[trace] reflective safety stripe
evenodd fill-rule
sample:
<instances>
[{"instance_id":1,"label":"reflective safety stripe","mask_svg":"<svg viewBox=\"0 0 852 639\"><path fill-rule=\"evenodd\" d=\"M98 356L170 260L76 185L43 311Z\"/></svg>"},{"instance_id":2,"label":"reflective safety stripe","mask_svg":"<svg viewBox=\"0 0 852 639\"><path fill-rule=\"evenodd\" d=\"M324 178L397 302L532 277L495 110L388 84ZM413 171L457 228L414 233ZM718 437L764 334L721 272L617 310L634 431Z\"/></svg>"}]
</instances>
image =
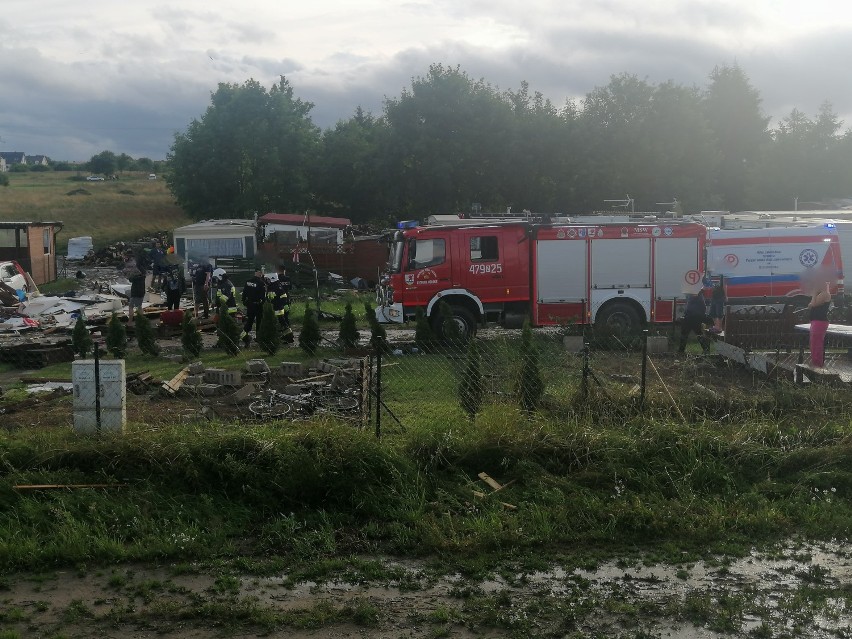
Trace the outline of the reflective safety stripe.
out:
<instances>
[{"instance_id":1,"label":"reflective safety stripe","mask_svg":"<svg viewBox=\"0 0 852 639\"><path fill-rule=\"evenodd\" d=\"M280 316L282 316L286 314L287 313L286 309L280 309L282 310L277 310L275 311L275 315Z\"/></svg>"}]
</instances>

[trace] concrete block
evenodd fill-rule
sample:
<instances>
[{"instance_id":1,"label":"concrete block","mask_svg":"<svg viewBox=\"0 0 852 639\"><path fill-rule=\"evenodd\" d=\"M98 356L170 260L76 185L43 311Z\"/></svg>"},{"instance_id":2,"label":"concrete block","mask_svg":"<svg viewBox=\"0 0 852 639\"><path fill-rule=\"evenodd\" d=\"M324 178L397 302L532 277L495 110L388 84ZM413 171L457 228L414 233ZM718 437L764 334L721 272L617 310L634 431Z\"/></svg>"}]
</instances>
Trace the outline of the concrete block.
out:
<instances>
[{"instance_id":1,"label":"concrete block","mask_svg":"<svg viewBox=\"0 0 852 639\"><path fill-rule=\"evenodd\" d=\"M246 384L231 394L225 397L224 400L232 404L243 404L248 403L249 399L256 393L256 388L254 384Z\"/></svg>"},{"instance_id":2,"label":"concrete block","mask_svg":"<svg viewBox=\"0 0 852 639\"><path fill-rule=\"evenodd\" d=\"M204 377L206 382L211 383L218 383L220 373L224 372L225 369L219 368L206 368L204 371Z\"/></svg>"},{"instance_id":3,"label":"concrete block","mask_svg":"<svg viewBox=\"0 0 852 639\"><path fill-rule=\"evenodd\" d=\"M669 351L668 338L664 336L649 336L647 339L647 353L652 354L665 353Z\"/></svg>"},{"instance_id":4,"label":"concrete block","mask_svg":"<svg viewBox=\"0 0 852 639\"><path fill-rule=\"evenodd\" d=\"M218 382L220 385L231 386L242 386L242 375L241 371L233 370L224 370L219 373L218 378Z\"/></svg>"},{"instance_id":5,"label":"concrete block","mask_svg":"<svg viewBox=\"0 0 852 639\"><path fill-rule=\"evenodd\" d=\"M268 364L265 360L261 359L255 359L251 360L246 360L246 371L251 374L269 373L270 369Z\"/></svg>"},{"instance_id":6,"label":"concrete block","mask_svg":"<svg viewBox=\"0 0 852 639\"><path fill-rule=\"evenodd\" d=\"M183 386L192 387L197 387L205 382L205 378L203 374L197 375L188 375L183 382Z\"/></svg>"},{"instance_id":7,"label":"concrete block","mask_svg":"<svg viewBox=\"0 0 852 639\"><path fill-rule=\"evenodd\" d=\"M196 375L203 374L206 368L203 362L199 361L188 364L188 371L190 375Z\"/></svg>"},{"instance_id":8,"label":"concrete block","mask_svg":"<svg viewBox=\"0 0 852 639\"><path fill-rule=\"evenodd\" d=\"M200 385L197 387L200 393L205 396L215 396L220 394L222 390L222 386L218 384L205 383Z\"/></svg>"},{"instance_id":9,"label":"concrete block","mask_svg":"<svg viewBox=\"0 0 852 639\"><path fill-rule=\"evenodd\" d=\"M282 362L280 365L281 374L287 377L296 378L300 378L304 376L304 368L302 364L298 362Z\"/></svg>"}]
</instances>

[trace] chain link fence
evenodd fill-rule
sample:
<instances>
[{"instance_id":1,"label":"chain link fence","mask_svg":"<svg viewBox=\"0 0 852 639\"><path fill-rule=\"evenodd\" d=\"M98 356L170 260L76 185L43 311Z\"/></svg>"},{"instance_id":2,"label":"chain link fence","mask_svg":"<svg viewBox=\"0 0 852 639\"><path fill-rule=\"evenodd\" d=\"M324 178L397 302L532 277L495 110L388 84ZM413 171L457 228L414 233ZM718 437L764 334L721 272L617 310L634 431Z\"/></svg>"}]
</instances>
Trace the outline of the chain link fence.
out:
<instances>
[{"instance_id":1,"label":"chain link fence","mask_svg":"<svg viewBox=\"0 0 852 639\"><path fill-rule=\"evenodd\" d=\"M580 411L627 416L655 410L681 419L713 415L735 402L754 401L771 386L795 382L849 382L852 376L845 334L828 334L824 367L811 367L806 315L789 306L728 307L723 334L688 334L683 353L681 326L654 326L630 336L617 335L600 327L520 330L482 329L470 343L417 342L413 331L389 331L389 340L377 348L363 331L358 348L340 348L336 342L337 331L326 325L315 355L310 355L296 345L283 345L273 357L253 345L236 344L238 353L226 356L215 327L205 326L203 353L223 355L223 363L201 365L188 358L174 329L158 335L161 353L150 361L153 368L165 369L156 362L168 361L177 374L133 370L127 372L128 405L138 405L142 421L153 415L170 413L182 422L228 421L262 423L332 419L382 435L440 423L516 419L570 419ZM69 336L60 334L6 344L0 350L0 361L31 371L75 359ZM103 344L101 334L100 356L110 358ZM128 419L135 420L135 411L128 410Z\"/></svg>"}]
</instances>

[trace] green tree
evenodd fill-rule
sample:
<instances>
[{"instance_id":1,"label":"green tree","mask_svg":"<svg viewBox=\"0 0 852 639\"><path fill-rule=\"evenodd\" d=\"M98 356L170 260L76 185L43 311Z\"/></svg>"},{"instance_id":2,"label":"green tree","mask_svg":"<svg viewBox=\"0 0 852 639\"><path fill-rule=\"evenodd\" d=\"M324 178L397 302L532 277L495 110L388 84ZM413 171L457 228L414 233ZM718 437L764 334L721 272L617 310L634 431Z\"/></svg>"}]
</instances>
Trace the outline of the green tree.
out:
<instances>
[{"instance_id":1,"label":"green tree","mask_svg":"<svg viewBox=\"0 0 852 639\"><path fill-rule=\"evenodd\" d=\"M107 326L106 345L107 349L114 357L119 358L125 357L127 350L127 333L124 325L121 321L116 313L112 313Z\"/></svg>"},{"instance_id":2,"label":"green tree","mask_svg":"<svg viewBox=\"0 0 852 639\"><path fill-rule=\"evenodd\" d=\"M385 117L389 130L382 149L382 156L392 161L392 172L384 176L388 185L397 192L396 211L421 217L427 214L469 210L472 201L497 206L506 203L502 196L504 180L517 166L513 160L511 151L516 138L512 108L499 92L482 79L474 80L458 68L449 68L434 63L425 76L414 78L410 90L405 90L399 98L385 100Z\"/></svg>"},{"instance_id":3,"label":"green tree","mask_svg":"<svg viewBox=\"0 0 852 639\"><path fill-rule=\"evenodd\" d=\"M463 409L472 421L480 411L483 401L483 388L481 366L481 351L478 339L474 338L468 342L465 366L458 388L459 400Z\"/></svg>"},{"instance_id":4,"label":"green tree","mask_svg":"<svg viewBox=\"0 0 852 639\"><path fill-rule=\"evenodd\" d=\"M72 334L72 347L75 353L82 358L86 357L92 348L93 342L87 327L85 319L81 317L76 321Z\"/></svg>"},{"instance_id":5,"label":"green tree","mask_svg":"<svg viewBox=\"0 0 852 639\"><path fill-rule=\"evenodd\" d=\"M117 161L116 155L112 151L105 150L98 154L92 156L88 163L89 171L95 174L101 174L110 175L116 173Z\"/></svg>"},{"instance_id":6,"label":"green tree","mask_svg":"<svg viewBox=\"0 0 852 639\"><path fill-rule=\"evenodd\" d=\"M132 157L125 153L122 153L116 157L116 165L119 172L123 173L128 170L133 166L134 161Z\"/></svg>"},{"instance_id":7,"label":"green tree","mask_svg":"<svg viewBox=\"0 0 852 639\"><path fill-rule=\"evenodd\" d=\"M233 317L228 311L227 305L223 303L218 310L217 331L217 347L224 349L229 355L237 355L240 351L239 344L241 329Z\"/></svg>"},{"instance_id":8,"label":"green tree","mask_svg":"<svg viewBox=\"0 0 852 639\"><path fill-rule=\"evenodd\" d=\"M284 77L268 91L253 79L241 85L221 83L212 97L210 105L201 119L192 121L185 132L176 134L168 156L170 170L165 180L178 203L193 217L249 217L257 212L303 210L313 204L309 179L316 161L320 132L308 117L313 105L296 98L288 81Z\"/></svg>"},{"instance_id":9,"label":"green tree","mask_svg":"<svg viewBox=\"0 0 852 639\"><path fill-rule=\"evenodd\" d=\"M394 204L394 190L384 177L389 172L389 160L382 151L389 131L386 120L374 117L359 107L353 117L345 121L339 121L336 126L323 134L320 149L320 158L314 178L315 189L318 195L317 206L319 210L331 213L343 211L355 222L366 222L392 214Z\"/></svg>"},{"instance_id":10,"label":"green tree","mask_svg":"<svg viewBox=\"0 0 852 639\"><path fill-rule=\"evenodd\" d=\"M353 312L351 303L347 303L343 317L340 323L339 334L338 338L340 345L346 348L353 348L358 345L359 333L357 329L356 320L355 316Z\"/></svg>"},{"instance_id":11,"label":"green tree","mask_svg":"<svg viewBox=\"0 0 852 639\"><path fill-rule=\"evenodd\" d=\"M257 330L257 341L260 347L269 355L273 355L279 350L281 341L280 328L273 306L268 300L263 305L261 320L260 324Z\"/></svg>"},{"instance_id":12,"label":"green tree","mask_svg":"<svg viewBox=\"0 0 852 639\"><path fill-rule=\"evenodd\" d=\"M9 185L9 178L7 174L5 173L0 173L0 186L4 186L8 187Z\"/></svg>"},{"instance_id":13,"label":"green tree","mask_svg":"<svg viewBox=\"0 0 852 639\"><path fill-rule=\"evenodd\" d=\"M540 371L538 350L533 341L533 335L528 318L524 324L521 337L521 345L519 354L520 366L516 383L516 393L521 406L526 413L530 414L536 410L544 393L545 385Z\"/></svg>"},{"instance_id":14,"label":"green tree","mask_svg":"<svg viewBox=\"0 0 852 639\"><path fill-rule=\"evenodd\" d=\"M310 306L306 304L303 320L302 327L298 337L299 346L308 354L312 355L316 352L321 340L321 334L317 318L314 310Z\"/></svg>"},{"instance_id":15,"label":"green tree","mask_svg":"<svg viewBox=\"0 0 852 639\"><path fill-rule=\"evenodd\" d=\"M132 170L140 171L144 173L149 173L153 171L155 167L154 162L149 158L145 157L141 157L134 161L131 167Z\"/></svg>"},{"instance_id":16,"label":"green tree","mask_svg":"<svg viewBox=\"0 0 852 639\"><path fill-rule=\"evenodd\" d=\"M150 319L141 312L137 312L135 322L135 333L138 345L142 353L157 357L161 351L156 339L156 334Z\"/></svg>"},{"instance_id":17,"label":"green tree","mask_svg":"<svg viewBox=\"0 0 852 639\"><path fill-rule=\"evenodd\" d=\"M769 120L762 112L760 94L751 84L744 71L738 65L715 68L710 75L710 83L703 95L703 112L715 139L718 152L717 162L714 174L719 200L713 207L735 211L747 208L746 195L762 156L770 139L767 127Z\"/></svg>"},{"instance_id":18,"label":"green tree","mask_svg":"<svg viewBox=\"0 0 852 639\"><path fill-rule=\"evenodd\" d=\"M190 312L184 312L182 320L182 325L181 340L183 349L187 355L194 358L199 356L203 347L203 343L202 336Z\"/></svg>"}]
</instances>

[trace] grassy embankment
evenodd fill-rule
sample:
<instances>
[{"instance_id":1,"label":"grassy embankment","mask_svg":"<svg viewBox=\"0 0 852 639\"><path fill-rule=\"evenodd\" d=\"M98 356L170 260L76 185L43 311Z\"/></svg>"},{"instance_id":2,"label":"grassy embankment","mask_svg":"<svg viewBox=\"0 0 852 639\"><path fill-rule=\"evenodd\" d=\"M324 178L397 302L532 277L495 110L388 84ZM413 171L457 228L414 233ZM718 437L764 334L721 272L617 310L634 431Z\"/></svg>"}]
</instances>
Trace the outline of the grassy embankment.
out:
<instances>
[{"instance_id":1,"label":"grassy embankment","mask_svg":"<svg viewBox=\"0 0 852 639\"><path fill-rule=\"evenodd\" d=\"M119 240L134 240L156 231L170 230L192 222L176 204L162 179L148 180L145 173L125 173L117 181L92 182L72 180L78 172L55 172L31 173L9 173L9 187L0 187L0 221L62 221L63 228L57 239L59 254L65 254L69 237L91 236L97 249ZM86 193L68 194L78 189L84 189Z\"/></svg>"},{"instance_id":2,"label":"grassy embankment","mask_svg":"<svg viewBox=\"0 0 852 639\"><path fill-rule=\"evenodd\" d=\"M738 553L753 545L799 536L815 540L847 537L852 524L852 401L836 390L755 383L719 399L681 394L676 411L667 400L652 398L643 414L630 399L591 398L580 401L577 375L550 376L544 409L530 419L519 413L511 398L499 399L473 423L463 418L454 398L455 378L434 372L459 368L438 354L406 358L404 364L388 366L383 378L391 408L404 419L405 429L391 427L380 441L370 432L331 422L248 424L130 423L124 437L78 438L68 428L34 427L0 434L0 561L3 570L45 570L60 566L95 567L135 562L172 563L233 580L237 574L287 574L290 581L344 574L350 579L393 579L384 567L357 559L359 555L391 554L431 559L436 570L481 575L507 563L522 571L540 568L555 560L569 566L592 566L603 559L643 551L656 560L680 564L713 552ZM288 612L276 611L236 598L225 607L157 608L159 622L188 619L268 630L302 624ZM16 484L87 484L121 484L111 490L16 491ZM498 498L475 499L478 472L512 483ZM352 611L327 610L313 626L350 620ZM297 349L269 361L304 358ZM210 350L208 363L221 363L223 356Z\"/></svg>"}]
</instances>

